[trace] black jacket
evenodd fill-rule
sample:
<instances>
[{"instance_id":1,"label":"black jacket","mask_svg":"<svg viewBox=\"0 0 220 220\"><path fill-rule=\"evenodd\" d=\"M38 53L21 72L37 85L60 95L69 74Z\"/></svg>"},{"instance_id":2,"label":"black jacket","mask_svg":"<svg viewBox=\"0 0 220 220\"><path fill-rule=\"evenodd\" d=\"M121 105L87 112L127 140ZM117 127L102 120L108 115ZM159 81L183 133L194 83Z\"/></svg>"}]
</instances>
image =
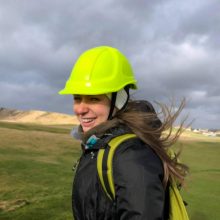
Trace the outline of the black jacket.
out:
<instances>
[{"instance_id":1,"label":"black jacket","mask_svg":"<svg viewBox=\"0 0 220 220\"><path fill-rule=\"evenodd\" d=\"M103 189L98 175L97 166L97 156L99 149L103 149L113 137L126 133L123 128L113 128L110 133L113 135L107 135L102 138L91 148L85 150L84 146L82 144L83 153L78 166L74 180L72 195L72 206L74 218L76 220L158 220L163 219L165 193L162 185L163 175L163 166L160 159L153 149L145 144L138 138L129 139L121 144L117 149L114 155L113 162L113 174L116 199L116 203L112 202L108 197Z\"/></svg>"}]
</instances>

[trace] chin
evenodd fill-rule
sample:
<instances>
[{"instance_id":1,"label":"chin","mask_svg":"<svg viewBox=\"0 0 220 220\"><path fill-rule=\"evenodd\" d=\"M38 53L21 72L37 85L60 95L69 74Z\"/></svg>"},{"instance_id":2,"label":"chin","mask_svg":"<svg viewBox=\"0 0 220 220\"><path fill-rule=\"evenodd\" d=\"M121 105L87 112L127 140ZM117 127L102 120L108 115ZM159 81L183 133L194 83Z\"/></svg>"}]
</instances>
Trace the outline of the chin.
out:
<instances>
[{"instance_id":1,"label":"chin","mask_svg":"<svg viewBox=\"0 0 220 220\"><path fill-rule=\"evenodd\" d=\"M90 130L90 129L94 127L82 127L84 132L86 132Z\"/></svg>"}]
</instances>

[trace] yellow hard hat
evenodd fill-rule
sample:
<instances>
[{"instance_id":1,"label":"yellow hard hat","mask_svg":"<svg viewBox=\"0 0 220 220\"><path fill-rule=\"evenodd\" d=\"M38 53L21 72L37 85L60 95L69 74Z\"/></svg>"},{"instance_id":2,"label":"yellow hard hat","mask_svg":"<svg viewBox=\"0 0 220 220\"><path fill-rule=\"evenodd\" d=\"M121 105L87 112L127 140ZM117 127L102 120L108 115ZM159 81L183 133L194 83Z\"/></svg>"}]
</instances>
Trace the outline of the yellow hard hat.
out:
<instances>
[{"instance_id":1,"label":"yellow hard hat","mask_svg":"<svg viewBox=\"0 0 220 220\"><path fill-rule=\"evenodd\" d=\"M93 95L104 94L118 91L122 89L129 84L131 89L137 89L137 82L134 78L133 72L130 64L126 57L119 51L117 49L105 46L93 48L85 52L80 56L75 65L68 80L64 89L59 92L59 94L72 94Z\"/></svg>"}]
</instances>

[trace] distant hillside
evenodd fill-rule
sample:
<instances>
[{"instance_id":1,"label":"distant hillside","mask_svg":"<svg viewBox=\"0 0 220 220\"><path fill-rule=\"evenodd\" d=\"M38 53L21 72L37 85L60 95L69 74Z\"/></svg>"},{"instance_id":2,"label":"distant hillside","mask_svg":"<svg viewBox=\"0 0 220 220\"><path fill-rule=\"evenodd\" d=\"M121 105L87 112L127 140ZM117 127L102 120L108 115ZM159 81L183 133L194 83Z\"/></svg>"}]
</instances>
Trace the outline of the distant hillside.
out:
<instances>
[{"instance_id":1,"label":"distant hillside","mask_svg":"<svg viewBox=\"0 0 220 220\"><path fill-rule=\"evenodd\" d=\"M24 111L9 109L4 108L0 108L0 121L14 122L31 123L50 124L79 124L78 120L77 120L76 116L74 116L63 114L51 112L37 111L32 110L30 111Z\"/></svg>"}]
</instances>

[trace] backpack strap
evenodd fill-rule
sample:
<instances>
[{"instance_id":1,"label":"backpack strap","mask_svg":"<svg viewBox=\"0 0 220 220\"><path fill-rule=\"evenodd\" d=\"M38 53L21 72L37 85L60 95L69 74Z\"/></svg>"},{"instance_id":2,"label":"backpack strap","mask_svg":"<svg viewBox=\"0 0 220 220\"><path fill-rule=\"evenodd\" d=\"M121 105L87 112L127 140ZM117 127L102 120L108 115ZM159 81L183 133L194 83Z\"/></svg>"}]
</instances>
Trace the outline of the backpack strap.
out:
<instances>
[{"instance_id":1,"label":"backpack strap","mask_svg":"<svg viewBox=\"0 0 220 220\"><path fill-rule=\"evenodd\" d=\"M183 201L179 191L179 185L180 185L179 181L169 179L169 183L167 187L169 188L169 219L172 220L178 219L185 220L189 220L189 219L185 206L184 201ZM170 149L168 150L168 154L172 159L176 158L176 156L174 152ZM177 160L179 162L180 162L178 158Z\"/></svg>"},{"instance_id":2,"label":"backpack strap","mask_svg":"<svg viewBox=\"0 0 220 220\"><path fill-rule=\"evenodd\" d=\"M178 189L177 188L175 183L171 182L170 181L169 188L170 203L169 218L171 220L179 219L184 220L189 220L189 218L183 201Z\"/></svg>"},{"instance_id":3,"label":"backpack strap","mask_svg":"<svg viewBox=\"0 0 220 220\"><path fill-rule=\"evenodd\" d=\"M114 186L113 173L112 166L114 153L118 146L123 142L128 139L137 137L137 135L133 134L125 134L114 138L110 141L105 149L100 149L98 155L97 164L97 168L100 180L105 192L106 192L107 196L113 201L115 200L115 191Z\"/></svg>"},{"instance_id":4,"label":"backpack strap","mask_svg":"<svg viewBox=\"0 0 220 220\"><path fill-rule=\"evenodd\" d=\"M98 154L97 163L97 168L100 180L104 190L108 197L114 202L115 200L115 193L113 176L113 172L112 168L114 152L121 143L128 139L137 137L137 135L133 134L126 134L114 138L110 141L105 149L100 149ZM179 183L175 181L169 180L168 188L169 198L169 210L166 216L169 216L169 220L174 220L178 219L185 220L189 220L182 198L177 187ZM171 158L175 158L175 156L174 152L170 149L169 148L168 154Z\"/></svg>"}]
</instances>

